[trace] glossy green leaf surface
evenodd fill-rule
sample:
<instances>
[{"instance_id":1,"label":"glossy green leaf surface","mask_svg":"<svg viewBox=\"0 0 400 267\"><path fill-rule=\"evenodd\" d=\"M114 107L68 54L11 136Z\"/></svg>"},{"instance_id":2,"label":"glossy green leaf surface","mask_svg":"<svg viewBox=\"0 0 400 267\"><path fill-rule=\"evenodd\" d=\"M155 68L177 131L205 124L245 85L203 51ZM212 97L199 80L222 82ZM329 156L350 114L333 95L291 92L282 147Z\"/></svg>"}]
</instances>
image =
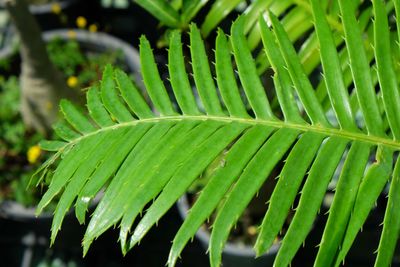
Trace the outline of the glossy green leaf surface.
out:
<instances>
[{"instance_id":1,"label":"glossy green leaf surface","mask_svg":"<svg viewBox=\"0 0 400 267\"><path fill-rule=\"evenodd\" d=\"M271 186L271 198L260 206L264 208L257 234L255 252L261 256L278 240L280 247L275 260L275 266L289 266L313 226L332 178L338 178L333 199L314 266L338 266L348 252L374 204L390 180L390 190L376 266L390 266L400 227L398 218L399 166L393 166L400 147L398 139L398 84L393 63L393 43L387 17L394 8L373 0L374 25L358 25L355 8L359 6L342 0L334 7L323 5L319 2L298 0L297 7L306 10L315 20L315 33L311 33L309 46L296 50L284 25L294 27L303 14L292 14L283 25L275 15L264 10L268 5L255 0L255 13L270 16L246 21L246 15L233 22L229 38L219 29L214 52L210 54L195 24L190 25L189 53L185 55L181 35L177 30L171 33L168 66L169 82L162 79L149 42L142 36L140 47L141 70L145 88L140 88L122 71L106 66L100 90L92 87L87 94L88 108L86 114L67 101L61 101L61 110L66 120L54 126L60 140L42 142L42 147L57 152L38 172L39 182L54 167L54 173L49 186L38 206L38 215L52 201L58 201L52 228L52 243L60 229L66 213L73 207L80 223L88 222L83 244L85 254L95 240L111 227L119 226L122 252L127 253L145 237L171 207L198 181L203 184L172 244L168 265L175 266L186 244L208 218L212 227L209 247L211 267L220 266L222 252L232 229L264 186ZM271 63L274 88L266 87L246 37L253 24L257 25L264 55ZM322 65L323 75L317 82L308 77L313 68L303 65L304 61ZM186 4L186 16L191 17L201 9L203 1ZM374 37L375 50L368 49L361 39ZM92 214L87 214L96 196L100 199ZM271 3L275 10L286 10L287 4L278 5ZM318 94L318 83L325 83L325 93ZM321 49L317 59L309 55L315 49ZM165 8L165 16L174 17L175 12ZM386 26L382 39L377 38L376 33ZM335 22L340 15L343 19L343 29ZM335 16L325 16L326 9L335 12ZM376 76L369 65L376 61ZM337 40L344 28L344 42ZM211 173L207 180L202 177L207 173ZM270 99L276 94L275 105ZM349 88L353 80L356 89ZM339 51L337 45L346 44ZM365 20L363 12L358 18Z\"/></svg>"}]
</instances>

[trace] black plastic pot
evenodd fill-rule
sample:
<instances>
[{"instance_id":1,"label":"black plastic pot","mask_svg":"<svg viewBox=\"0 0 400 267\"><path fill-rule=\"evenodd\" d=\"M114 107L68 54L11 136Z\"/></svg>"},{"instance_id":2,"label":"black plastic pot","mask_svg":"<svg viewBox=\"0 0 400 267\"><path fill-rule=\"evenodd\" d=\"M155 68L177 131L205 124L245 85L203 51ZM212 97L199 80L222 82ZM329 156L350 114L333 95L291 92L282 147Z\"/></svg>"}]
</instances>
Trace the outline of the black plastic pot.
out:
<instances>
[{"instance_id":1,"label":"black plastic pot","mask_svg":"<svg viewBox=\"0 0 400 267\"><path fill-rule=\"evenodd\" d=\"M255 252L252 247L248 246L240 246L236 244L232 243L227 243L224 248L222 255L222 263L224 267L264 267L273 266L273 262L278 251L280 244L274 244L267 253L257 258ZM210 234L206 231L201 228L196 232L196 237L200 242L205 250L207 250L209 245L210 238ZM184 218L186 217L189 209L189 204L186 194L177 202L177 207L180 215Z\"/></svg>"},{"instance_id":2,"label":"black plastic pot","mask_svg":"<svg viewBox=\"0 0 400 267\"><path fill-rule=\"evenodd\" d=\"M25 208L14 202L5 202L0 205L0 266L21 267L37 267L39 262L61 259L65 264L61 266L69 266L66 262L73 262L78 267L91 267L95 266L104 267L159 267L164 266L169 251L170 243L180 224L180 219L177 210L171 209L160 221L159 226L153 228L142 242L125 256L122 255L118 241L118 229L110 229L100 236L92 245L86 257L82 259L82 252L81 241L86 227L78 224L73 211L69 212L64 220L62 228L58 235L55 244L50 248L50 233L52 218L52 213L45 213L37 218L34 215L34 208ZM184 250L185 264L179 266L205 267L208 259L193 259L192 255L200 250L191 244L191 250ZM93 204L90 209L91 213L95 208Z\"/></svg>"},{"instance_id":3,"label":"black plastic pot","mask_svg":"<svg viewBox=\"0 0 400 267\"><path fill-rule=\"evenodd\" d=\"M49 242L52 217L52 213L46 213L36 218L34 214L34 208L26 208L15 202L11 201L6 201L0 204L0 243L2 263L5 266L33 266L45 257L49 250ZM79 259L81 255L81 237L85 230L78 223L72 214L68 214L65 218L63 225L63 230L57 238L52 249L52 254L56 251L62 251L69 254L69 257Z\"/></svg>"}]
</instances>

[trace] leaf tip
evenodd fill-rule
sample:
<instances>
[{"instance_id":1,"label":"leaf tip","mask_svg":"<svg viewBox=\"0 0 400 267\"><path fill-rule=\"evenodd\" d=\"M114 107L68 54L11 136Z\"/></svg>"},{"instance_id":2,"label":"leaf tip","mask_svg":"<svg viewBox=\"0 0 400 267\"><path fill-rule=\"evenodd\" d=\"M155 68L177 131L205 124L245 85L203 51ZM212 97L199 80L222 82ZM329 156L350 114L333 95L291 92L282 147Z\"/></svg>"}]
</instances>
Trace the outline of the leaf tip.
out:
<instances>
[{"instance_id":1,"label":"leaf tip","mask_svg":"<svg viewBox=\"0 0 400 267\"><path fill-rule=\"evenodd\" d=\"M93 240L91 239L84 238L83 242L82 240L83 250L83 256L84 258L87 254Z\"/></svg>"}]
</instances>

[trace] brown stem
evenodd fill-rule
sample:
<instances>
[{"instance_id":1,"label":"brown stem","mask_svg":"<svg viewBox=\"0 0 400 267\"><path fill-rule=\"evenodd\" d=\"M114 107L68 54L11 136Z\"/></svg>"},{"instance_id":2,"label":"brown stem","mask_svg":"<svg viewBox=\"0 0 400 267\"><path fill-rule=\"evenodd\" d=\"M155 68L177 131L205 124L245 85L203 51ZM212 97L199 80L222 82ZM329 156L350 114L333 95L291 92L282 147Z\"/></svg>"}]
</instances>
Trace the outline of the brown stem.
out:
<instances>
[{"instance_id":1,"label":"brown stem","mask_svg":"<svg viewBox=\"0 0 400 267\"><path fill-rule=\"evenodd\" d=\"M28 128L33 128L43 133L48 133L58 116L58 103L61 98L68 98L76 99L77 97L73 91L67 87L62 77L50 60L46 50L46 46L42 38L41 31L39 26L35 18L29 11L26 0L5 0L6 7L15 26L20 40L20 51L22 62L20 79L22 92L21 97L21 110L24 121Z\"/></svg>"}]
</instances>

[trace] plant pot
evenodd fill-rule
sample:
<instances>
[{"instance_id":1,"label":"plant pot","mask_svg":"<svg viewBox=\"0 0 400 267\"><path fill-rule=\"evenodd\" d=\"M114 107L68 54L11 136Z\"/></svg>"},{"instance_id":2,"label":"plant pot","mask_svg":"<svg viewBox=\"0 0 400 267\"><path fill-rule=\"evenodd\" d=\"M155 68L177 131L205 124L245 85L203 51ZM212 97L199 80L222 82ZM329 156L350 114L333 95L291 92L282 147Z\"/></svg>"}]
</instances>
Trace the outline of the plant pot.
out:
<instances>
[{"instance_id":1,"label":"plant pot","mask_svg":"<svg viewBox=\"0 0 400 267\"><path fill-rule=\"evenodd\" d=\"M100 32L90 32L85 30L75 29L58 29L44 32L42 36L46 43L47 42L54 38L60 38L63 40L69 40L73 37L78 42L85 51L97 53L101 53L107 51L115 51L119 50L123 52L124 58L124 62L120 63L128 68L125 71L135 76L136 81L140 86L141 80L140 71L140 60L138 52L133 46L118 38L108 34ZM17 51L17 44L12 44L10 43L0 51L0 60L2 60L13 57ZM14 67L11 74L19 73L19 64L19 60L15 60L18 64L12 64L18 66L18 67Z\"/></svg>"},{"instance_id":2,"label":"plant pot","mask_svg":"<svg viewBox=\"0 0 400 267\"><path fill-rule=\"evenodd\" d=\"M257 258L255 252L251 246L244 245L240 245L228 242L225 246L222 255L222 265L225 267L264 267L273 266L273 262L280 246L278 243L273 245L268 252ZM177 205L178 211L182 218L185 219L190 208L187 196L185 195L178 200ZM196 237L200 242L205 250L207 250L209 246L210 238L210 233L201 228L196 232Z\"/></svg>"},{"instance_id":3,"label":"plant pot","mask_svg":"<svg viewBox=\"0 0 400 267\"><path fill-rule=\"evenodd\" d=\"M73 37L77 41L84 50L96 53L101 53L107 51L115 51L119 50L123 52L124 58L124 62L120 62L127 67L126 71L129 73L134 74L137 82L141 81L139 72L140 68L140 60L139 55L136 49L132 46L124 41L120 39L105 33L99 32L90 32L85 30L75 29L58 29L60 30L55 30L44 32L43 35L44 40L47 42L54 38L60 38L64 40L69 40Z\"/></svg>"},{"instance_id":4,"label":"plant pot","mask_svg":"<svg viewBox=\"0 0 400 267\"><path fill-rule=\"evenodd\" d=\"M47 255L49 246L50 230L52 219L52 214L47 212L36 218L34 214L34 208L26 208L16 202L10 201L6 201L0 204L0 248L2 252L2 263L5 266L33 266L32 263L37 263ZM52 251L62 251L69 254L71 258L79 259L81 255L81 237L84 232L84 228L78 224L72 213L69 213L66 217L64 223L63 231L61 231L53 246Z\"/></svg>"}]
</instances>

